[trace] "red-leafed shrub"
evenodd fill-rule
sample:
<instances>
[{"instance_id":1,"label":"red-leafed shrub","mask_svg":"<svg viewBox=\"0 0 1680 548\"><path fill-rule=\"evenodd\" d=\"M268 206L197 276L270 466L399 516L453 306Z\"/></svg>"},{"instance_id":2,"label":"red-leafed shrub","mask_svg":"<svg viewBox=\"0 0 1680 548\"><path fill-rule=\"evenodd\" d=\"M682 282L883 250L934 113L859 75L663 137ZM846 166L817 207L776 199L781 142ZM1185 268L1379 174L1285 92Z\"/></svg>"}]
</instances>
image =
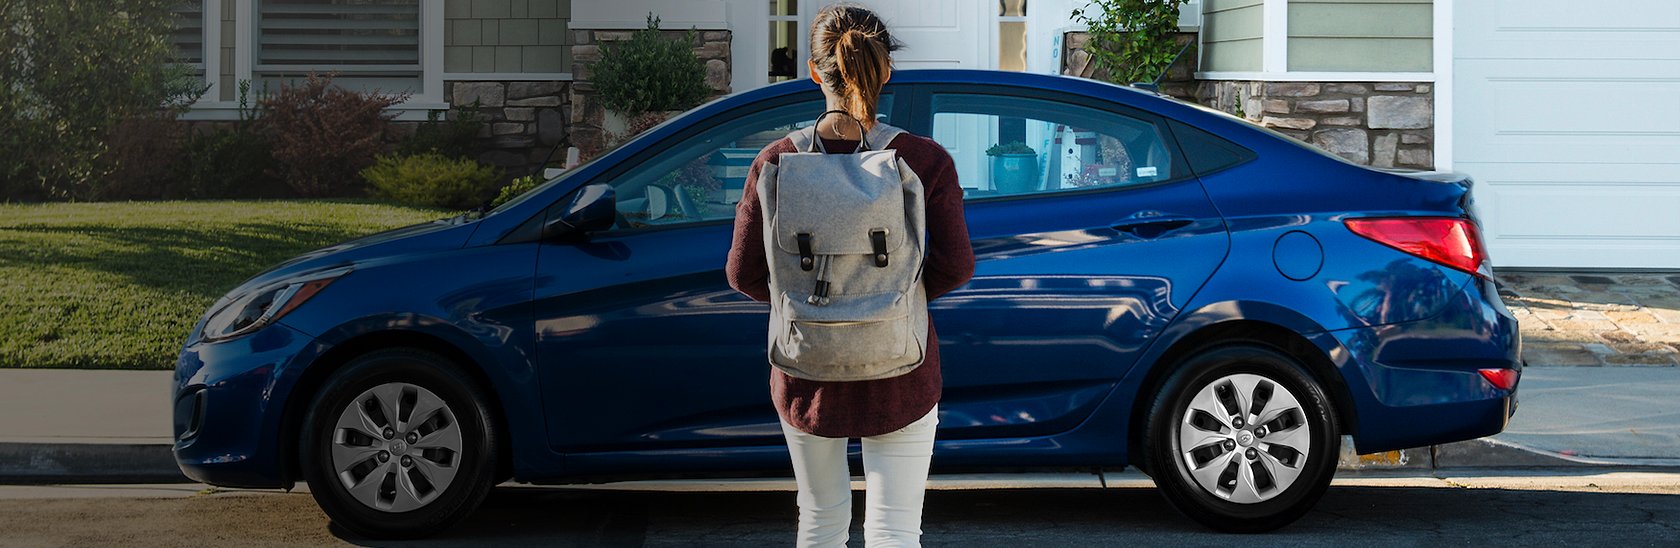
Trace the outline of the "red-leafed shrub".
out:
<instances>
[{"instance_id":1,"label":"red-leafed shrub","mask_svg":"<svg viewBox=\"0 0 1680 548\"><path fill-rule=\"evenodd\" d=\"M311 74L304 82L282 86L279 92L262 99L260 126L273 145L274 175L283 179L300 197L340 196L357 187L359 172L373 164L384 145L384 136L390 120L383 110L405 100L408 96L344 90L331 84L331 77Z\"/></svg>"}]
</instances>

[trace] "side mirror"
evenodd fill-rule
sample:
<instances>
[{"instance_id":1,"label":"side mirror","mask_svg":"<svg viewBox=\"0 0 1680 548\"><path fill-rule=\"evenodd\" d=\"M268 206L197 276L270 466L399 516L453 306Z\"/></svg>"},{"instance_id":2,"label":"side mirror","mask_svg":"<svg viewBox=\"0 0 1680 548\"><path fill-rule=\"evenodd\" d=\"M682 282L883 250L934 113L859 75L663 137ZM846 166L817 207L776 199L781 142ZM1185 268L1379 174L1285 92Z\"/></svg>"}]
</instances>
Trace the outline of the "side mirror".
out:
<instances>
[{"instance_id":1,"label":"side mirror","mask_svg":"<svg viewBox=\"0 0 1680 548\"><path fill-rule=\"evenodd\" d=\"M615 192L611 186L603 184L593 184L579 189L558 216L547 220L543 228L543 235L545 239L579 235L590 232L608 229L614 225L616 214L616 203Z\"/></svg>"}]
</instances>

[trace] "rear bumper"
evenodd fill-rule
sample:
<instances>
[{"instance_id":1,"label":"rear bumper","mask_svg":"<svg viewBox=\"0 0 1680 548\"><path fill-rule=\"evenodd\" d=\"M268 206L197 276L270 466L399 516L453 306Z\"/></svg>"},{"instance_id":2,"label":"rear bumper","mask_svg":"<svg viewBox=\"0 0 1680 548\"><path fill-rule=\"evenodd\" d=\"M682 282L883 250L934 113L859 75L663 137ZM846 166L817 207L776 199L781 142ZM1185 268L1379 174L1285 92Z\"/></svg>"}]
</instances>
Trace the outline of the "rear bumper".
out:
<instances>
[{"instance_id":1,"label":"rear bumper","mask_svg":"<svg viewBox=\"0 0 1680 548\"><path fill-rule=\"evenodd\" d=\"M1488 368L1523 370L1517 320L1502 303L1491 281L1473 277L1437 315L1425 319L1373 327L1352 328L1316 334L1315 342L1329 351L1347 384L1357 418L1354 439L1358 452L1366 453L1468 440L1502 432L1516 408L1518 384L1508 391L1491 385L1477 370Z\"/></svg>"}]
</instances>

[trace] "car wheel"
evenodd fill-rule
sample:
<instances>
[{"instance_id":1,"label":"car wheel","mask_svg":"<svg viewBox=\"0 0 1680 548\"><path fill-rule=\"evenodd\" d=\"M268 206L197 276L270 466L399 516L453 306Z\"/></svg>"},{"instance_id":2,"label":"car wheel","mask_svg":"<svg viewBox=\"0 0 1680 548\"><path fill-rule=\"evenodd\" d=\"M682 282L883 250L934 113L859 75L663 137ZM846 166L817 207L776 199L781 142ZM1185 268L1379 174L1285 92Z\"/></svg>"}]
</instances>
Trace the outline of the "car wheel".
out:
<instances>
[{"instance_id":1,"label":"car wheel","mask_svg":"<svg viewBox=\"0 0 1680 548\"><path fill-rule=\"evenodd\" d=\"M352 532L371 538L410 538L428 535L449 527L474 511L494 484L497 445L487 398L476 382L463 374L448 359L424 350L401 348L371 352L356 358L334 373L315 397L305 416L299 461L314 498L333 522Z\"/></svg>"},{"instance_id":2,"label":"car wheel","mask_svg":"<svg viewBox=\"0 0 1680 548\"><path fill-rule=\"evenodd\" d=\"M1324 389L1295 358L1263 345L1240 344L1217 347L1197 354L1180 363L1156 395L1148 417L1145 452L1153 478L1171 504L1189 518L1217 531L1246 533L1263 532L1287 525L1306 513L1322 497L1335 472L1340 442L1338 428Z\"/></svg>"}]
</instances>

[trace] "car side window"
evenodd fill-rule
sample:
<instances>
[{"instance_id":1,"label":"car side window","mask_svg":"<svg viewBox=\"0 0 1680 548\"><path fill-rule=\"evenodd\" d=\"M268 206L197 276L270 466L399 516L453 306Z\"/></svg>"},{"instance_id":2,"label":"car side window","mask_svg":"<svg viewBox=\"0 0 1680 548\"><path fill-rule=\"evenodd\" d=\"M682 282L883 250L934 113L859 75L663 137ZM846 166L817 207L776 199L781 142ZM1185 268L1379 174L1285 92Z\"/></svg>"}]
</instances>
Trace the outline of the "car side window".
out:
<instances>
[{"instance_id":1,"label":"car side window","mask_svg":"<svg viewBox=\"0 0 1680 548\"><path fill-rule=\"evenodd\" d=\"M664 150L607 183L614 187L618 214L615 231L733 219L736 205L741 198L751 164L761 150L796 129L809 127L825 107L820 97L813 95L812 99L758 110L739 117L705 122L708 129L676 142L656 144ZM881 96L880 112L890 112L891 95Z\"/></svg>"},{"instance_id":2,"label":"car side window","mask_svg":"<svg viewBox=\"0 0 1680 548\"><path fill-rule=\"evenodd\" d=\"M937 93L932 96L933 138L947 148L956 164L966 198L1045 194L1100 188L1132 186L1179 179L1189 176L1159 122L1086 106L1038 98L964 93Z\"/></svg>"}]
</instances>

